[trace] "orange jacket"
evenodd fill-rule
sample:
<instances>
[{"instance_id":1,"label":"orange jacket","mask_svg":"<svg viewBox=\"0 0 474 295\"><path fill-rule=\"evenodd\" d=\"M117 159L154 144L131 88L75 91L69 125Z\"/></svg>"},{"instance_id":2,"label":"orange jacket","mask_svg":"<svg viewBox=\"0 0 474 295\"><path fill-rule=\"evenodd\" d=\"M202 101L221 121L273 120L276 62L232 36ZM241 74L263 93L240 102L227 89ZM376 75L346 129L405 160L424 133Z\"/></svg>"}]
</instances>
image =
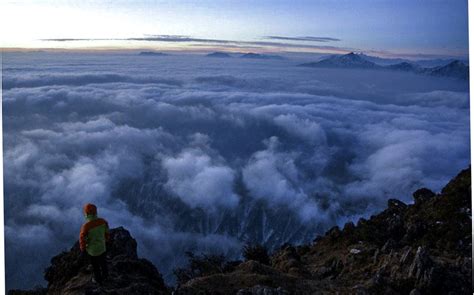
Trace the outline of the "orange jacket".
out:
<instances>
[{"instance_id":1,"label":"orange jacket","mask_svg":"<svg viewBox=\"0 0 474 295\"><path fill-rule=\"evenodd\" d=\"M84 207L84 211L86 218L87 222L82 225L79 237L79 242L81 251L87 251L89 255L94 256L100 255L106 251L105 244L109 239L109 229L107 221L101 218L97 218L97 208L92 204L88 204Z\"/></svg>"}]
</instances>

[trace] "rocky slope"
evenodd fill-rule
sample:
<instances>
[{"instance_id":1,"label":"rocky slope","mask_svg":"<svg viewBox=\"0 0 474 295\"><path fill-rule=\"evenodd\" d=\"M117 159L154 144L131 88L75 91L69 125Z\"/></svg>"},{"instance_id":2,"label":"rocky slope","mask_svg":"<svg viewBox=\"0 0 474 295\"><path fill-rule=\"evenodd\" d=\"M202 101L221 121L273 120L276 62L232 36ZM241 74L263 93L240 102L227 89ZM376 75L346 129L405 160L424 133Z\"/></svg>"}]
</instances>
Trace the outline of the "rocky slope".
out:
<instances>
[{"instance_id":1,"label":"rocky slope","mask_svg":"<svg viewBox=\"0 0 474 295\"><path fill-rule=\"evenodd\" d=\"M195 278L181 285L177 290L177 294L248 294L446 294L471 294L471 273L472 269L471 252L471 182L470 169L463 171L454 179L437 195L424 187L413 194L415 204L409 205L393 199L389 200L387 209L367 220L362 219L355 225L349 222L342 229L335 227L331 229L322 237L317 237L312 245L294 246L286 245L271 256L268 266L252 259L239 264L230 271L212 274Z\"/></svg>"},{"instance_id":2,"label":"rocky slope","mask_svg":"<svg viewBox=\"0 0 474 295\"><path fill-rule=\"evenodd\" d=\"M175 294L376 294L471 294L472 276L471 241L471 169L465 169L444 187L440 194L435 194L425 187L413 193L414 203L409 205L394 199L389 200L387 209L367 220L361 219L357 224L347 223L343 228L333 227L323 236L318 236L312 244L299 246L285 245L268 257L260 248L252 254L244 253L245 261L225 262L223 256L191 256L190 265L176 272L179 284L174 291ZM69 251L52 258L52 265L44 272L49 287L32 291L11 291L10 294L167 294L172 292L167 288L155 267L148 261L137 257L135 241L125 229L113 229L109 257L112 279L101 288L91 283L91 270L80 256L77 244Z\"/></svg>"},{"instance_id":3,"label":"rocky slope","mask_svg":"<svg viewBox=\"0 0 474 295\"><path fill-rule=\"evenodd\" d=\"M137 244L128 231L121 227L110 230L111 238L108 248L109 278L102 286L92 283L92 269L89 265L87 258L80 255L79 245L77 242L68 252L64 252L52 258L50 267L45 270L45 278L48 282L47 288L28 291L11 290L9 295L28 294L33 295L46 294L50 295L61 294L67 295L100 294L130 295L135 294L139 295L152 294L169 294L170 292L165 285L161 275L149 260L137 258Z\"/></svg>"}]
</instances>

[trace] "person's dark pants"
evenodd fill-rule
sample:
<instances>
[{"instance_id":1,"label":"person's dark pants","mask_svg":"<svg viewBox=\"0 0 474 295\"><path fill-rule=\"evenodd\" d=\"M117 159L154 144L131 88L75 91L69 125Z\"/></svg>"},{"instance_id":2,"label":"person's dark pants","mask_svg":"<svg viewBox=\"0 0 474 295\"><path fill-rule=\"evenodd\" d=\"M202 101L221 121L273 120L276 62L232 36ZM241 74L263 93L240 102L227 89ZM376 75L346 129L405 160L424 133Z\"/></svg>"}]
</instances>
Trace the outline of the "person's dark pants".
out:
<instances>
[{"instance_id":1,"label":"person's dark pants","mask_svg":"<svg viewBox=\"0 0 474 295\"><path fill-rule=\"evenodd\" d=\"M104 253L98 256L93 256L89 255L90 261L91 265L92 264L94 276L95 280L99 283L102 283L108 276L108 271L106 259L106 252L104 252Z\"/></svg>"}]
</instances>

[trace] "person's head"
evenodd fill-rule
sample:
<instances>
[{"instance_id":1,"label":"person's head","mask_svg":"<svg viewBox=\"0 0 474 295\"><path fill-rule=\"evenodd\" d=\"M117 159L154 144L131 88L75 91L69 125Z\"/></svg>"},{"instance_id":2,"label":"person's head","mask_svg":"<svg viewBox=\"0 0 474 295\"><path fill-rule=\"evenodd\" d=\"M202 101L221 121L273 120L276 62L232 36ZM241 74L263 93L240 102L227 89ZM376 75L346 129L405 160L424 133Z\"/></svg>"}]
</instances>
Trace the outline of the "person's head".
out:
<instances>
[{"instance_id":1,"label":"person's head","mask_svg":"<svg viewBox=\"0 0 474 295\"><path fill-rule=\"evenodd\" d=\"M97 215L97 207L93 204L89 203L84 206L83 211L85 216L92 215Z\"/></svg>"}]
</instances>

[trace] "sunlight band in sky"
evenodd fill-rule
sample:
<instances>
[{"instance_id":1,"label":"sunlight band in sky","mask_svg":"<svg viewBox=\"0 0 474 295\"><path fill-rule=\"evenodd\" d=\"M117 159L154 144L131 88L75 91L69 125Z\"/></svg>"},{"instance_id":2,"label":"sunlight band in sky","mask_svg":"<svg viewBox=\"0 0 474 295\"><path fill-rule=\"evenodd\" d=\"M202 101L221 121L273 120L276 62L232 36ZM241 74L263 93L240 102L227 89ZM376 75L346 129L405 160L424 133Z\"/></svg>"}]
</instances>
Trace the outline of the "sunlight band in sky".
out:
<instances>
[{"instance_id":1,"label":"sunlight band in sky","mask_svg":"<svg viewBox=\"0 0 474 295\"><path fill-rule=\"evenodd\" d=\"M468 57L468 33L467 0L405 1L369 0L365 1L171 1L67 1L3 1L0 5L1 15L0 24L3 29L2 49L13 48L122 49L150 48L160 50L222 50L231 51L246 50L274 52L314 52L345 53L349 51L361 51L379 55L394 56L445 56Z\"/></svg>"}]
</instances>

